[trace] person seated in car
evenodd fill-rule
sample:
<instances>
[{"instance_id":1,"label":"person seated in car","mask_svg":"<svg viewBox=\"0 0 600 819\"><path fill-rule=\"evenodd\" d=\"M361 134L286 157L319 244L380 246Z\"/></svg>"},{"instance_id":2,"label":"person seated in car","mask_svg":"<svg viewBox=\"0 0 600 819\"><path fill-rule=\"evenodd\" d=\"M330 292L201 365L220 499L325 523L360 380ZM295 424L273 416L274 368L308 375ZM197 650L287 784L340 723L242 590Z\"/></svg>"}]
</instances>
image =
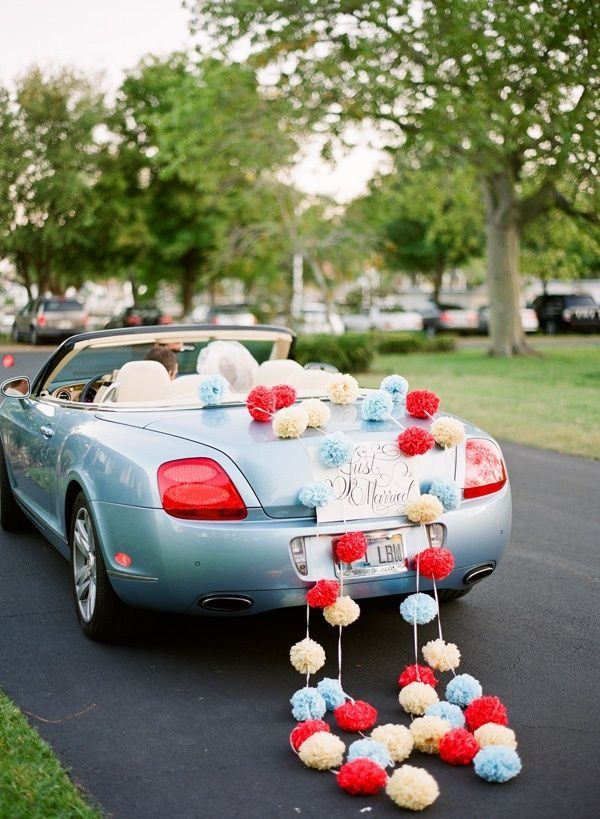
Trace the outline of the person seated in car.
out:
<instances>
[{"instance_id":1,"label":"person seated in car","mask_svg":"<svg viewBox=\"0 0 600 819\"><path fill-rule=\"evenodd\" d=\"M169 348L159 345L154 345L145 356L145 360L150 360L159 362L165 367L172 381L177 377L178 371L178 362L175 353Z\"/></svg>"}]
</instances>

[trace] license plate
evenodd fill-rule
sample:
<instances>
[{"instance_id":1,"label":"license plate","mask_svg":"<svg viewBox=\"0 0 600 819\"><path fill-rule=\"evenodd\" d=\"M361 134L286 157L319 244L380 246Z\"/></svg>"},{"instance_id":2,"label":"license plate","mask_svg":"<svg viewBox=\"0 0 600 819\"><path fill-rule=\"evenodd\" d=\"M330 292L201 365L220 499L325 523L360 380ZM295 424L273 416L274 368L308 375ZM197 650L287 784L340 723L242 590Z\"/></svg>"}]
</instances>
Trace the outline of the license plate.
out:
<instances>
[{"instance_id":1,"label":"license plate","mask_svg":"<svg viewBox=\"0 0 600 819\"><path fill-rule=\"evenodd\" d=\"M401 573L408 571L407 560L407 554L405 540L405 529L381 530L365 533L368 544L367 553L364 559L350 564L335 564L336 577L340 577L343 569L344 578L352 578L378 576Z\"/></svg>"},{"instance_id":2,"label":"license plate","mask_svg":"<svg viewBox=\"0 0 600 819\"><path fill-rule=\"evenodd\" d=\"M60 321L58 324L58 328L61 329L70 329L72 325L71 326L71 322L67 321Z\"/></svg>"}]
</instances>

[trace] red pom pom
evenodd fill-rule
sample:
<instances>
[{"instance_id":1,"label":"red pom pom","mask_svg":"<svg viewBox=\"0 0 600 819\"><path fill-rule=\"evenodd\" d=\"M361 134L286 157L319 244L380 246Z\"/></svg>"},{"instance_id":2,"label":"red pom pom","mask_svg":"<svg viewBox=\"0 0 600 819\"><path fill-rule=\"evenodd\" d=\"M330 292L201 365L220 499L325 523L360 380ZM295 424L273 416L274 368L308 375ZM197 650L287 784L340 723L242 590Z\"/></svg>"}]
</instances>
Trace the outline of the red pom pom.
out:
<instances>
[{"instance_id":1,"label":"red pom pom","mask_svg":"<svg viewBox=\"0 0 600 819\"><path fill-rule=\"evenodd\" d=\"M424 454L431 449L435 445L435 441L432 435L426 430L420 427L413 426L408 428L399 435L397 440L400 451L407 456L412 456Z\"/></svg>"},{"instance_id":2,"label":"red pom pom","mask_svg":"<svg viewBox=\"0 0 600 819\"><path fill-rule=\"evenodd\" d=\"M331 732L328 724L321 720L308 720L297 724L290 734L290 741L294 749L298 751L303 742L315 733L320 732Z\"/></svg>"},{"instance_id":3,"label":"red pom pom","mask_svg":"<svg viewBox=\"0 0 600 819\"><path fill-rule=\"evenodd\" d=\"M317 608L324 608L333 604L337 599L340 587L338 582L334 580L320 580L306 593L306 600L309 606Z\"/></svg>"},{"instance_id":4,"label":"red pom pom","mask_svg":"<svg viewBox=\"0 0 600 819\"><path fill-rule=\"evenodd\" d=\"M383 788L387 781L387 775L384 769L370 759L364 758L358 758L352 761L347 762L342 766L337 774L337 781L341 788L353 795L371 795L377 793Z\"/></svg>"},{"instance_id":5,"label":"red pom pom","mask_svg":"<svg viewBox=\"0 0 600 819\"><path fill-rule=\"evenodd\" d=\"M414 562L415 570L418 568L420 574L424 577L433 580L441 580L447 577L452 571L454 567L454 559L452 553L447 549L440 547L430 547L416 555Z\"/></svg>"},{"instance_id":6,"label":"red pom pom","mask_svg":"<svg viewBox=\"0 0 600 819\"><path fill-rule=\"evenodd\" d=\"M507 725L508 719L506 708L497 696L483 696L472 701L465 711L465 717L468 728L473 731L486 723L490 722L502 725Z\"/></svg>"},{"instance_id":7,"label":"red pom pom","mask_svg":"<svg viewBox=\"0 0 600 819\"><path fill-rule=\"evenodd\" d=\"M434 687L438 684L438 680L429 666L417 665L410 665L405 667L398 680L398 684L400 687L404 687L415 681L430 685Z\"/></svg>"},{"instance_id":8,"label":"red pom pom","mask_svg":"<svg viewBox=\"0 0 600 819\"><path fill-rule=\"evenodd\" d=\"M367 538L362 532L350 532L342 536L335 541L334 546L335 556L338 562L342 562L351 563L365 556L367 549Z\"/></svg>"},{"instance_id":9,"label":"red pom pom","mask_svg":"<svg viewBox=\"0 0 600 819\"><path fill-rule=\"evenodd\" d=\"M292 387L283 383L282 385L277 385L271 388L271 389L275 396L275 409L278 410L292 405L295 403L297 396L296 390Z\"/></svg>"},{"instance_id":10,"label":"red pom pom","mask_svg":"<svg viewBox=\"0 0 600 819\"><path fill-rule=\"evenodd\" d=\"M436 413L439 407L440 399L435 393L427 390L415 390L408 393L406 397L406 410L409 415L419 418L425 418Z\"/></svg>"},{"instance_id":11,"label":"red pom pom","mask_svg":"<svg viewBox=\"0 0 600 819\"><path fill-rule=\"evenodd\" d=\"M453 765L469 765L479 750L479 744L473 735L468 731L460 726L451 730L442 737L439 743L439 753L442 760Z\"/></svg>"},{"instance_id":12,"label":"red pom pom","mask_svg":"<svg viewBox=\"0 0 600 819\"><path fill-rule=\"evenodd\" d=\"M357 700L353 702L349 701L338 707L334 711L334 716L339 727L343 730L350 732L356 732L368 730L374 725L377 720L377 711L373 706L363 701Z\"/></svg>"},{"instance_id":13,"label":"red pom pom","mask_svg":"<svg viewBox=\"0 0 600 819\"><path fill-rule=\"evenodd\" d=\"M271 389L263 386L257 386L249 392L246 401L246 405L250 414L254 420L261 422L266 422L270 421L275 411L276 405L275 394Z\"/></svg>"}]
</instances>

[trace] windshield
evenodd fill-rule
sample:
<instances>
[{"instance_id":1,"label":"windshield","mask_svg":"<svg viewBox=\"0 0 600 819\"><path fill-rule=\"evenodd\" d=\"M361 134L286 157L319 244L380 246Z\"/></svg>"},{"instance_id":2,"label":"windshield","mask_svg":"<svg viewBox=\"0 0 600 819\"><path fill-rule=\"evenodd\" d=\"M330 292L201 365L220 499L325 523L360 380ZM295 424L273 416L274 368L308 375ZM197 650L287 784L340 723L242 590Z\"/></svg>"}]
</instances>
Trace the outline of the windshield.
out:
<instances>
[{"instance_id":1,"label":"windshield","mask_svg":"<svg viewBox=\"0 0 600 819\"><path fill-rule=\"evenodd\" d=\"M83 311L83 306L80 302L72 300L48 300L43 303L42 307L45 312L58 312L79 311Z\"/></svg>"}]
</instances>

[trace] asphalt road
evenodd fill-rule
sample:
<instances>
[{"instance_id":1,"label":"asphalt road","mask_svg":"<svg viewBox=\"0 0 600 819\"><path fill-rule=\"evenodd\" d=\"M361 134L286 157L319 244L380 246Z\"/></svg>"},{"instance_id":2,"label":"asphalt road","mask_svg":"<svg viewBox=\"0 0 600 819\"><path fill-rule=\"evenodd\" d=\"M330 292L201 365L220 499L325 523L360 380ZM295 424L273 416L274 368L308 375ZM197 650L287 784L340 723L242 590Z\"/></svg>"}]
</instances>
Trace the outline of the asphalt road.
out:
<instances>
[{"instance_id":1,"label":"asphalt road","mask_svg":"<svg viewBox=\"0 0 600 819\"><path fill-rule=\"evenodd\" d=\"M78 784L112 816L122 819L181 819L191 817L384 817L398 815L398 809L384 794L359 800L340 792L332 775L307 770L288 748L288 736L293 724L286 701L302 681L286 660L290 645L304 635L304 612L299 609L234 620L211 621L174 617L160 618L149 631L120 646L92 644L79 632L71 603L68 564L34 530L15 535L0 534L0 685L28 715L32 724L53 747ZM480 678L486 692L499 695L507 705L525 768L519 777L506 785L490 785L477 778L471 768L454 769L436 758L414 753L409 763L423 766L437 777L441 792L428 817L564 817L585 819L596 815L600 791L598 772L598 669L600 572L598 542L600 468L598 463L505 444L515 502L512 546L495 574L462 600L443 607L444 636L458 643L463 655L462 669ZM344 643L345 689L379 707L379 722L408 722L398 706L395 682L399 670L412 659L410 630L397 613L396 600L363 602L361 618L347 630ZM325 671L334 676L334 631L315 616L311 635L325 646L330 661ZM22 373L35 362L23 356L13 371Z\"/></svg>"}]
</instances>

